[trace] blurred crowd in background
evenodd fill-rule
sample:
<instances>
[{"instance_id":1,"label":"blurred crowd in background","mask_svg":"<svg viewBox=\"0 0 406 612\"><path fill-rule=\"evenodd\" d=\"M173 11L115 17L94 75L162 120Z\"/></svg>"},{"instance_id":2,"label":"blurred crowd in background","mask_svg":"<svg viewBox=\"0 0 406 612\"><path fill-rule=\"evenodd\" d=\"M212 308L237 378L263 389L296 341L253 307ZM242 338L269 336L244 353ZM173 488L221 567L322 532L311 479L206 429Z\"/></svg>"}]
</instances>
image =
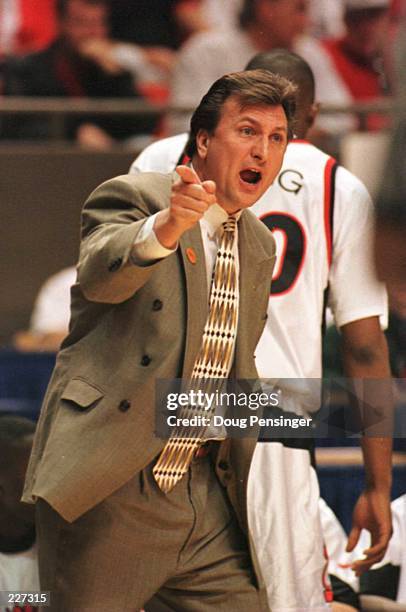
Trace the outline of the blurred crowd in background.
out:
<instances>
[{"instance_id":1,"label":"blurred crowd in background","mask_svg":"<svg viewBox=\"0 0 406 612\"><path fill-rule=\"evenodd\" d=\"M353 103L379 100L396 92L392 48L404 8L401 0L203 0L0 0L0 90L3 96L139 99L154 104L164 104L183 109L192 109L210 84L224 73L240 70L256 52L276 48L287 48L295 51L309 62L316 76L316 98L319 103L346 106ZM127 142L135 135L145 134L156 137L187 130L189 113L180 112L157 117L145 116L75 117L67 122L66 137L85 146L104 150L118 140ZM49 122L37 116L20 118L2 116L0 139L46 139L49 135ZM356 118L348 114L321 115L311 137L319 144L327 137L333 138L358 127ZM366 128L376 130L387 126L387 118L372 113L368 115Z\"/></svg>"}]
</instances>

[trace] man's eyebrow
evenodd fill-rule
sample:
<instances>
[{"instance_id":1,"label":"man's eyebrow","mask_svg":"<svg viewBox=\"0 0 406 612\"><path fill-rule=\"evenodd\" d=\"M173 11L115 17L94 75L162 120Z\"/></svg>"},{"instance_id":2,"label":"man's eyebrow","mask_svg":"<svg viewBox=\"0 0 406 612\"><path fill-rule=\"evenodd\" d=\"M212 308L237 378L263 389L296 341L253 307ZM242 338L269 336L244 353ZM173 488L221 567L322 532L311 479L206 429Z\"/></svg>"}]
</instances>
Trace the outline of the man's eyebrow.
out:
<instances>
[{"instance_id":1,"label":"man's eyebrow","mask_svg":"<svg viewBox=\"0 0 406 612\"><path fill-rule=\"evenodd\" d=\"M288 132L288 130L287 126L276 126L273 131L280 131L286 133Z\"/></svg>"},{"instance_id":2,"label":"man's eyebrow","mask_svg":"<svg viewBox=\"0 0 406 612\"><path fill-rule=\"evenodd\" d=\"M244 122L249 122L257 126L262 127L262 123L256 119L248 115L243 115L238 121L238 123ZM281 126L275 126L272 131L278 131L286 133L288 132L288 128L284 125L279 125Z\"/></svg>"}]
</instances>

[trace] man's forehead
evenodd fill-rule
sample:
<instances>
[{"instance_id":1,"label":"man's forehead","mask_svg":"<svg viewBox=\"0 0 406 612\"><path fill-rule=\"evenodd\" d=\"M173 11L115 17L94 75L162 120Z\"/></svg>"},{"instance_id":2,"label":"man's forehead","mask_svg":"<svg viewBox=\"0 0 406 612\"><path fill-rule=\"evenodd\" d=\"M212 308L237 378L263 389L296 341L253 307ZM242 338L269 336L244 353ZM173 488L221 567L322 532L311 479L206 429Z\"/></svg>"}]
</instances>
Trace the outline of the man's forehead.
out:
<instances>
[{"instance_id":1,"label":"man's forehead","mask_svg":"<svg viewBox=\"0 0 406 612\"><path fill-rule=\"evenodd\" d=\"M238 120L249 119L253 121L258 121L258 117L268 118L273 121L274 120L283 128L287 128L287 120L285 112L281 104L268 104L265 102L261 102L255 103L245 102L236 96L231 96L225 102L222 109L221 118L226 118L231 115Z\"/></svg>"}]
</instances>

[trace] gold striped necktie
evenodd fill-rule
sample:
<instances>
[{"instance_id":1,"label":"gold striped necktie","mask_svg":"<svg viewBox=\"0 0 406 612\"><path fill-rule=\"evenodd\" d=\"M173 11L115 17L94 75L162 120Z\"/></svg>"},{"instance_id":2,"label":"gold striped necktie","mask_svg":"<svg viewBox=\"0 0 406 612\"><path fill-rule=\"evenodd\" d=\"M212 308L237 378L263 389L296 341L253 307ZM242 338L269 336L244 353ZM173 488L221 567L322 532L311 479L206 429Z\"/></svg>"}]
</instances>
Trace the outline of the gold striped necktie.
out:
<instances>
[{"instance_id":1,"label":"gold striped necktie","mask_svg":"<svg viewBox=\"0 0 406 612\"><path fill-rule=\"evenodd\" d=\"M233 358L238 319L238 279L233 248L235 239L237 222L234 216L230 216L222 225L222 232L213 271L209 303L209 313L204 329L202 343L194 364L190 382L188 383L189 389L198 389L204 393L211 393L218 388L218 379L226 379L230 372ZM180 427L174 428L153 469L153 474L160 489L166 493L171 490L187 471L196 451L204 441L203 437L207 427ZM216 409L214 401L209 411L204 404L183 407L177 417L182 418L190 418L194 416L202 416L211 417Z\"/></svg>"}]
</instances>

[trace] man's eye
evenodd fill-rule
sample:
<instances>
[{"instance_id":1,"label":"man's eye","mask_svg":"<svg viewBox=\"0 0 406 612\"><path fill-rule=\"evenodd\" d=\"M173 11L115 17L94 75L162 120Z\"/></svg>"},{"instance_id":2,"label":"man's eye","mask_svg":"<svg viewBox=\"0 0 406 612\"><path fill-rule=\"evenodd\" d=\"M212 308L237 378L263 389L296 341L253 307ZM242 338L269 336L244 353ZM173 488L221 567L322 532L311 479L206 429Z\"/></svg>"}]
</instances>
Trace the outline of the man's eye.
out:
<instances>
[{"instance_id":1,"label":"man's eye","mask_svg":"<svg viewBox=\"0 0 406 612\"><path fill-rule=\"evenodd\" d=\"M276 133L272 135L271 138L274 142L279 142L277 143L283 142L283 138L282 134L278 133Z\"/></svg>"},{"instance_id":2,"label":"man's eye","mask_svg":"<svg viewBox=\"0 0 406 612\"><path fill-rule=\"evenodd\" d=\"M255 133L253 128L251 127L244 127L240 128L240 133L244 135L252 135Z\"/></svg>"}]
</instances>

